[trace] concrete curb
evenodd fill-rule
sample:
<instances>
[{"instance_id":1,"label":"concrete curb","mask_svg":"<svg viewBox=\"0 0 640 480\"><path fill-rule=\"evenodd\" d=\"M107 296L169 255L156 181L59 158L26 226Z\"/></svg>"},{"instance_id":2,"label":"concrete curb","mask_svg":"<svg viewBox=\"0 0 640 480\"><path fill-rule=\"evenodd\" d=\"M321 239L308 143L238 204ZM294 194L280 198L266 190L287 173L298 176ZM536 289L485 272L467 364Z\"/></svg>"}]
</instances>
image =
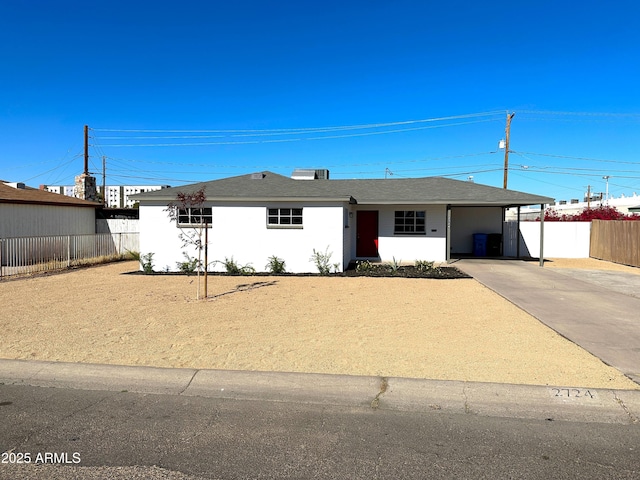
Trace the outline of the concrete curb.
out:
<instances>
[{"instance_id":1,"label":"concrete curb","mask_svg":"<svg viewBox=\"0 0 640 480\"><path fill-rule=\"evenodd\" d=\"M20 360L0 360L0 382L7 384L21 384L33 386L95 390L118 391L128 391L142 393L169 394L177 395L183 393L198 370L192 369L171 369L163 368L55 362Z\"/></svg>"},{"instance_id":2,"label":"concrete curb","mask_svg":"<svg viewBox=\"0 0 640 480\"><path fill-rule=\"evenodd\" d=\"M0 360L0 384L158 394L178 395L228 399L334 405L399 411L430 412L436 411L494 417L537 419L541 420L628 424L640 423L640 391L575 388L564 386L509 385L489 383L315 374L183 369L11 360Z\"/></svg>"}]
</instances>

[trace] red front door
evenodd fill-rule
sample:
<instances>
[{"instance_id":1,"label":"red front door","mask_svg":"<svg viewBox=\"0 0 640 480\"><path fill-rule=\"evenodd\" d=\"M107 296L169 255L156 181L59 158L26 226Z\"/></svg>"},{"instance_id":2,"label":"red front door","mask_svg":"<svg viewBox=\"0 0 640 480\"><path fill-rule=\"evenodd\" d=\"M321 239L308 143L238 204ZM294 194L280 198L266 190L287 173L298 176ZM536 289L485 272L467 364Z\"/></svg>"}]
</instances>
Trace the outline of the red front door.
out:
<instances>
[{"instance_id":1,"label":"red front door","mask_svg":"<svg viewBox=\"0 0 640 480\"><path fill-rule=\"evenodd\" d=\"M356 257L378 257L378 211L357 211L356 233L357 237L356 242Z\"/></svg>"}]
</instances>

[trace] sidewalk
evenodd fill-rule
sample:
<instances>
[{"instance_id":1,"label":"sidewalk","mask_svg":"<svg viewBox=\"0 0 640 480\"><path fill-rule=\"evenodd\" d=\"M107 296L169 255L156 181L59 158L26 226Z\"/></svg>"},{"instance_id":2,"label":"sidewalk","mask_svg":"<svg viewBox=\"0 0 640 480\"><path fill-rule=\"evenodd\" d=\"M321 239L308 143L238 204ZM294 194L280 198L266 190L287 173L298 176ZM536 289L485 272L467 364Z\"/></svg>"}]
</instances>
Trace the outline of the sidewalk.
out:
<instances>
[{"instance_id":1,"label":"sidewalk","mask_svg":"<svg viewBox=\"0 0 640 480\"><path fill-rule=\"evenodd\" d=\"M640 300L637 296L640 285L640 276L614 272L598 273L584 271L581 279L579 272L571 270L563 274L562 270L540 267L538 263L516 260L464 259L457 261L454 265L506 299L530 314L560 334L588 351L636 382L640 384Z\"/></svg>"}]
</instances>

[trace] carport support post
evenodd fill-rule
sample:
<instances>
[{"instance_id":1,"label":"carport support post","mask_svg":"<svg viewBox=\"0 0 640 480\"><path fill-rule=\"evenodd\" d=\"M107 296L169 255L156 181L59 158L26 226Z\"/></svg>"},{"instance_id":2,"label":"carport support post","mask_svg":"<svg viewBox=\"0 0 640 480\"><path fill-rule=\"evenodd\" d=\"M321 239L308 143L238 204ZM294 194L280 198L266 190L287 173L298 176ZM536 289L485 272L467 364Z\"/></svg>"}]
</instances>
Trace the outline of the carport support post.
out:
<instances>
[{"instance_id":1,"label":"carport support post","mask_svg":"<svg viewBox=\"0 0 640 480\"><path fill-rule=\"evenodd\" d=\"M450 253L451 247L451 205L447 205L446 210L446 263L450 263L451 257Z\"/></svg>"},{"instance_id":2,"label":"carport support post","mask_svg":"<svg viewBox=\"0 0 640 480\"><path fill-rule=\"evenodd\" d=\"M545 209L545 205L541 203L540 228L540 252L539 257L540 267L544 267L544 225Z\"/></svg>"},{"instance_id":3,"label":"carport support post","mask_svg":"<svg viewBox=\"0 0 640 480\"><path fill-rule=\"evenodd\" d=\"M516 242L516 258L520 259L520 230L521 212L521 208L519 205L517 208L517 221Z\"/></svg>"}]
</instances>

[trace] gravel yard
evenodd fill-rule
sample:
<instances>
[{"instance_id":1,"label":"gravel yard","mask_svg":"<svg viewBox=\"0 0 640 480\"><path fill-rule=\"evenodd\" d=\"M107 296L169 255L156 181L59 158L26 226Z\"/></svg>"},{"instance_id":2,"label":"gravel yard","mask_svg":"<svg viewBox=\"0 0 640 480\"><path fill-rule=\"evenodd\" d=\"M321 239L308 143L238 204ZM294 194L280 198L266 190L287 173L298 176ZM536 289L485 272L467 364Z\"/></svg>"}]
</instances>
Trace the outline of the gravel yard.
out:
<instances>
[{"instance_id":1,"label":"gravel yard","mask_svg":"<svg viewBox=\"0 0 640 480\"><path fill-rule=\"evenodd\" d=\"M52 274L0 281L0 300L2 304L0 358L192 368L329 373L599 388L636 389L640 387L589 353L559 335L473 279L452 279L286 276L210 276L208 299L196 301L196 277L169 275L139 275L137 262L122 262ZM560 260L547 262L548 268L576 268L577 262ZM619 268L606 262L588 259L586 268Z\"/></svg>"}]
</instances>

